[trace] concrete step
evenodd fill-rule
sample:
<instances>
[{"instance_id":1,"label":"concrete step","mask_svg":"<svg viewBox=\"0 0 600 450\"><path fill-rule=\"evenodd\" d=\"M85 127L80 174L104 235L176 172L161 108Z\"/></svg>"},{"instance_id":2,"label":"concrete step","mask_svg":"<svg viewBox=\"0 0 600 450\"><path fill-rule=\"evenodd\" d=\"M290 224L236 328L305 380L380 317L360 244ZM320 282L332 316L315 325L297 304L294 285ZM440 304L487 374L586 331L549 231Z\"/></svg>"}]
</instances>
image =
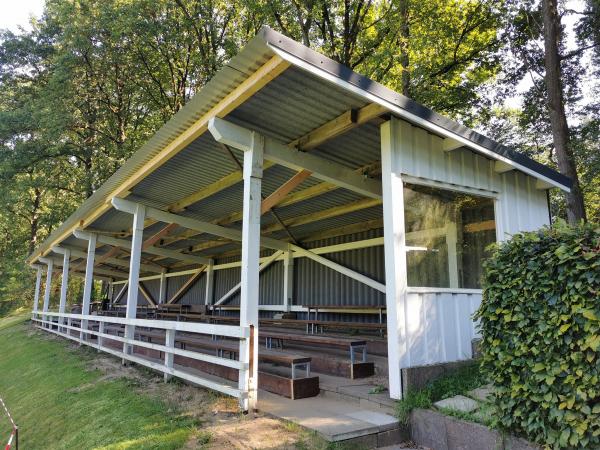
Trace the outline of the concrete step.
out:
<instances>
[{"instance_id":1,"label":"concrete step","mask_svg":"<svg viewBox=\"0 0 600 450\"><path fill-rule=\"evenodd\" d=\"M324 375L319 374L321 395L320 396L333 399L350 402L365 408L391 415L395 415L395 401L389 398L389 393L387 389L386 379L382 379L377 377L371 377L366 379L352 380ZM380 392L382 388L386 390Z\"/></svg>"},{"instance_id":2,"label":"concrete step","mask_svg":"<svg viewBox=\"0 0 600 450\"><path fill-rule=\"evenodd\" d=\"M347 444L369 448L378 448L402 443L409 439L408 429L402 426L395 417L380 411L375 411L350 401L330 398L322 396L292 401L288 399L267 393L260 392L258 408L263 412L285 420L291 421L299 425L319 433L324 439L330 442L342 442Z\"/></svg>"}]
</instances>

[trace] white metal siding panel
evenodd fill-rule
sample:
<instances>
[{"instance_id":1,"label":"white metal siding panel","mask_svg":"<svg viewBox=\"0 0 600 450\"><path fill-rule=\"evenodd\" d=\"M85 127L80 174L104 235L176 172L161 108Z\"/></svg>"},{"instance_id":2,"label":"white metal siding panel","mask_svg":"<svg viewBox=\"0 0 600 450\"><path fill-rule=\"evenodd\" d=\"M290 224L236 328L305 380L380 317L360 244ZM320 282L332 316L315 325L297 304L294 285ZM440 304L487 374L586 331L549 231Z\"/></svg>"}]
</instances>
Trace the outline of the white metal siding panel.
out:
<instances>
[{"instance_id":1,"label":"white metal siding panel","mask_svg":"<svg viewBox=\"0 0 600 450\"><path fill-rule=\"evenodd\" d=\"M425 293L409 292L407 299L407 340L409 347L409 366L427 365L442 362L468 359L472 357L471 346L472 339L477 336L476 325L471 319L481 302L481 294L436 292Z\"/></svg>"}]
</instances>

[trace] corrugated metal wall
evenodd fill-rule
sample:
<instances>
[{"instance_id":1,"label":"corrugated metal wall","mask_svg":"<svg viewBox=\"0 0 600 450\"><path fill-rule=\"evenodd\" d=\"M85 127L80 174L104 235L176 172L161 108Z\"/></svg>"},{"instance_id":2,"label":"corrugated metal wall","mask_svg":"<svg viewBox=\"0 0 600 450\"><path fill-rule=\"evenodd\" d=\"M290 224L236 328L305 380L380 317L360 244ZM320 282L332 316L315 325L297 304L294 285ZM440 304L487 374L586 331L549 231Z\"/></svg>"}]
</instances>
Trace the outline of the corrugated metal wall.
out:
<instances>
[{"instance_id":1,"label":"corrugated metal wall","mask_svg":"<svg viewBox=\"0 0 600 450\"><path fill-rule=\"evenodd\" d=\"M378 291L359 282L323 266L312 260L305 258L296 258L295 263L295 305L348 305L371 306L385 305L385 295ZM384 250L383 246L373 247L321 255L331 260L383 283L385 282ZM311 242L306 248L315 248L368 239L383 236L383 229L378 229L360 233Z\"/></svg>"}]
</instances>

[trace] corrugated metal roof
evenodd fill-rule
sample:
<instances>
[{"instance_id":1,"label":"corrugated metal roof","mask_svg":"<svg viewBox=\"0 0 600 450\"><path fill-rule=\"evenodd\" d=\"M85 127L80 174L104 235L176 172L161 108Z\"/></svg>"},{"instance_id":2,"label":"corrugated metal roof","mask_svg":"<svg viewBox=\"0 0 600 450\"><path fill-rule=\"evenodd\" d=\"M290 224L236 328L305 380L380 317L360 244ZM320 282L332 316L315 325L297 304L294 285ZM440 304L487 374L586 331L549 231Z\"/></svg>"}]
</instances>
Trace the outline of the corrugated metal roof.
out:
<instances>
[{"instance_id":1,"label":"corrugated metal roof","mask_svg":"<svg viewBox=\"0 0 600 450\"><path fill-rule=\"evenodd\" d=\"M375 95L404 109L411 114L420 114L437 125L468 137L478 145L483 145L522 164L529 164L527 159L512 153L472 131L442 117L411 101L268 29L263 29L242 51L227 64L167 123L61 225L34 253L46 252L55 240L110 200L109 195L183 132L279 51L292 52L294 58L317 67L312 74L307 68L293 65L253 95L228 115L226 119L254 128L268 136L287 142L302 136L350 109L359 108L371 102L367 97ZM214 183L237 169L236 165L209 133L205 133L184 149L176 154L134 186L128 198L141 201L159 208L164 208ZM327 142L312 152L354 169L379 160L379 130L375 124L365 124ZM183 215L207 221L214 221L241 210L242 184L238 183L206 199L189 206ZM355 201L361 197L342 189L338 189L303 202L276 209L283 220ZM381 217L381 206L291 228L294 234L305 235L312 232ZM108 231L121 231L131 228L131 215L110 210L96 220L90 227ZM264 171L263 194L268 196L295 173L285 167L275 166ZM360 87L361 91L353 90L325 79L318 70L335 75L346 83ZM563 177L536 163L529 166L546 176L566 183ZM196 238L172 244L171 248L183 248L197 242ZM317 184L319 180L308 178L295 191ZM270 215L264 215L263 225L273 224L275 219ZM238 161L242 161L241 151L232 149ZM149 236L161 227L145 231L145 236ZM286 236L278 231L275 236Z\"/></svg>"}]
</instances>

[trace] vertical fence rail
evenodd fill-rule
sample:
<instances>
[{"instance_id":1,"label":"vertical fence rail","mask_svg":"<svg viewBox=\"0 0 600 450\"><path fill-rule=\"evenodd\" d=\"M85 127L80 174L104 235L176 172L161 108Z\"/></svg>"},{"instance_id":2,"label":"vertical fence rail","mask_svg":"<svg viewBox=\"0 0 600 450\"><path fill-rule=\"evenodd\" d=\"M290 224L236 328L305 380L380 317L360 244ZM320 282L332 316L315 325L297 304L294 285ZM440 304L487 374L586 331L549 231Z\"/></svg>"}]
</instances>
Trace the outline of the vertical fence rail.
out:
<instances>
[{"instance_id":1,"label":"vertical fence rail","mask_svg":"<svg viewBox=\"0 0 600 450\"><path fill-rule=\"evenodd\" d=\"M9 450L13 448L13 442L14 444L14 449L18 450L18 427L15 423L2 398L0 398L0 402L12 426L12 430L7 443L4 450Z\"/></svg>"}]
</instances>

